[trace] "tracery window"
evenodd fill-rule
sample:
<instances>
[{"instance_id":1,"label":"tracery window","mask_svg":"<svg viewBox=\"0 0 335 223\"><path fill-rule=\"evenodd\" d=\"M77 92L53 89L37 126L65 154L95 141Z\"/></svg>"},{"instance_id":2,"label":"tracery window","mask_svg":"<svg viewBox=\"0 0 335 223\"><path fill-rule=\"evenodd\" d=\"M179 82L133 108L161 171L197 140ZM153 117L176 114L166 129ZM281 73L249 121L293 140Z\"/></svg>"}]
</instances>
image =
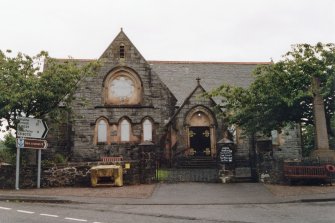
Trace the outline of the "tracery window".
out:
<instances>
[{"instance_id":1,"label":"tracery window","mask_svg":"<svg viewBox=\"0 0 335 223\"><path fill-rule=\"evenodd\" d=\"M153 128L152 123L149 119L145 119L145 121L143 123L143 141L152 141L152 136Z\"/></svg>"},{"instance_id":2,"label":"tracery window","mask_svg":"<svg viewBox=\"0 0 335 223\"><path fill-rule=\"evenodd\" d=\"M138 75L130 69L126 68L120 68L108 74L105 80L104 87L105 85L104 92L104 103L114 105L137 105L141 103L142 95L142 84L140 79Z\"/></svg>"},{"instance_id":3,"label":"tracery window","mask_svg":"<svg viewBox=\"0 0 335 223\"><path fill-rule=\"evenodd\" d=\"M110 90L109 94L114 96L115 97L120 98L118 99L122 102L126 102L126 101L133 96L135 87L134 84L134 83L130 78L126 76L121 75L116 78L112 80L110 86Z\"/></svg>"}]
</instances>

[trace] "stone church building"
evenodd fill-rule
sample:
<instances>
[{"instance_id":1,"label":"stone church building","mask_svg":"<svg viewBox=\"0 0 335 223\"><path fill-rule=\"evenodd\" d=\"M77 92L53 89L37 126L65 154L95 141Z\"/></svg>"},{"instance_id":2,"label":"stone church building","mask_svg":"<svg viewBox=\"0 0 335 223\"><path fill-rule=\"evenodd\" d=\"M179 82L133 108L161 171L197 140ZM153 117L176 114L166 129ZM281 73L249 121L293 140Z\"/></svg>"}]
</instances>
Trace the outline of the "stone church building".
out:
<instances>
[{"instance_id":1,"label":"stone church building","mask_svg":"<svg viewBox=\"0 0 335 223\"><path fill-rule=\"evenodd\" d=\"M223 83L246 87L253 81L252 72L257 65L268 63L226 62L161 61L147 61L136 48L122 30L103 53L99 59L102 65L96 76L88 77L81 81L75 95L76 99L72 103L72 112L69 116L69 122L60 128L51 128L49 140L51 152L70 155L70 161L97 161L106 156L122 156L124 160L138 160L138 147L142 145L150 145L156 148L157 159L165 166L182 168L185 163L192 164L192 160L201 161L208 165L212 165L217 159L219 141L231 144L234 151L234 174L242 176L251 176L252 169L265 159L301 158L301 140L299 128L293 127L287 128L280 134L273 132L272 137L254 136L245 135L237 128L233 129L225 123L223 119L214 112L213 108L219 103L218 99L201 97L203 93L209 91ZM74 60L78 65L90 62L90 60Z\"/></svg>"}]
</instances>

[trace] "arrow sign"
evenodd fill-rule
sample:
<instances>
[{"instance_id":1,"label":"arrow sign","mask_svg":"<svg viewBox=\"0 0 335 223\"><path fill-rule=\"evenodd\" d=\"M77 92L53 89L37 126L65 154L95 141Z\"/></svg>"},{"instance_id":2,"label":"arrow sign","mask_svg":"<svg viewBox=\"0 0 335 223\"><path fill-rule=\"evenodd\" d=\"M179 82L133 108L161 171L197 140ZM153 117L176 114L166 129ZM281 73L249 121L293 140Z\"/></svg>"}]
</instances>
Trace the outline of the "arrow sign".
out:
<instances>
[{"instance_id":1,"label":"arrow sign","mask_svg":"<svg viewBox=\"0 0 335 223\"><path fill-rule=\"evenodd\" d=\"M35 139L31 139L25 138L26 139L18 138L17 139L17 144L19 148L34 149L46 149L48 145L46 140Z\"/></svg>"},{"instance_id":2,"label":"arrow sign","mask_svg":"<svg viewBox=\"0 0 335 223\"><path fill-rule=\"evenodd\" d=\"M37 119L31 118L21 117L20 119L19 117L19 122L17 128L17 137L37 138L42 139L40 138L45 138L48 132L48 128L45 122L41 119Z\"/></svg>"}]
</instances>

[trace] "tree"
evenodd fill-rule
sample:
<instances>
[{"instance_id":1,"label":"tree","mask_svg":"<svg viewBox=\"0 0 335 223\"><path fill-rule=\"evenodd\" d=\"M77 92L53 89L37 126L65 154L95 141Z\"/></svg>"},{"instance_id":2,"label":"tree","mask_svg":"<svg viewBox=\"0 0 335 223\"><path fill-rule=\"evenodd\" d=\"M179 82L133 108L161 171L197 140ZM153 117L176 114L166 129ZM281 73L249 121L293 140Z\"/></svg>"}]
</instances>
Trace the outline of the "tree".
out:
<instances>
[{"instance_id":1,"label":"tree","mask_svg":"<svg viewBox=\"0 0 335 223\"><path fill-rule=\"evenodd\" d=\"M16 145L16 140L14 136L10 133L7 133L4 138L4 142L0 140L0 162L3 162L13 164L15 163Z\"/></svg>"},{"instance_id":2,"label":"tree","mask_svg":"<svg viewBox=\"0 0 335 223\"><path fill-rule=\"evenodd\" d=\"M12 58L9 51L4 52L0 51L0 121L0 127L3 123L3 120L6 120L8 124L7 129L11 128L15 129L20 116L41 118L48 114L57 113L60 102L64 102L65 105L73 99L73 94L82 78L88 75L93 75L98 66L96 61L85 65L79 66L71 59L62 61L56 60L49 57L47 53L43 51L37 55L32 57L19 53ZM45 70L42 71L43 60Z\"/></svg>"},{"instance_id":3,"label":"tree","mask_svg":"<svg viewBox=\"0 0 335 223\"><path fill-rule=\"evenodd\" d=\"M314 125L313 112L313 98L315 94L313 86L313 80L318 79L320 83L320 93L324 101L328 134L334 135L331 126L331 120L334 115L335 101L335 44L318 44L314 46L307 44L299 44L292 47L292 50L285 54L280 61L266 65L258 66L254 71L255 80L248 88L244 88L233 86L223 85L207 94L212 97L222 96L224 102L222 106L227 120L230 123L239 125L247 131L252 133L261 131L267 133L274 129L280 130L284 126L291 123L297 123L305 125Z\"/></svg>"}]
</instances>

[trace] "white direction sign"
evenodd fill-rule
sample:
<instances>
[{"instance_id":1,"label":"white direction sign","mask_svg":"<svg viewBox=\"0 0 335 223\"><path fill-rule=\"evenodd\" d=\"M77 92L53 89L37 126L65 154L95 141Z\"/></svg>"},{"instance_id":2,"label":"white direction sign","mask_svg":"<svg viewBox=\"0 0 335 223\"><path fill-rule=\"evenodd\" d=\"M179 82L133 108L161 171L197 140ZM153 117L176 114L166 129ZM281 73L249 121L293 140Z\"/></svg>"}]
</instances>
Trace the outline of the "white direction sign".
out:
<instances>
[{"instance_id":1,"label":"white direction sign","mask_svg":"<svg viewBox=\"0 0 335 223\"><path fill-rule=\"evenodd\" d=\"M17 137L32 138L37 138L42 139L40 138L45 138L48 132L48 128L45 122L41 119L29 118L25 117L21 117L20 119L19 117L19 122L17 128Z\"/></svg>"}]
</instances>

